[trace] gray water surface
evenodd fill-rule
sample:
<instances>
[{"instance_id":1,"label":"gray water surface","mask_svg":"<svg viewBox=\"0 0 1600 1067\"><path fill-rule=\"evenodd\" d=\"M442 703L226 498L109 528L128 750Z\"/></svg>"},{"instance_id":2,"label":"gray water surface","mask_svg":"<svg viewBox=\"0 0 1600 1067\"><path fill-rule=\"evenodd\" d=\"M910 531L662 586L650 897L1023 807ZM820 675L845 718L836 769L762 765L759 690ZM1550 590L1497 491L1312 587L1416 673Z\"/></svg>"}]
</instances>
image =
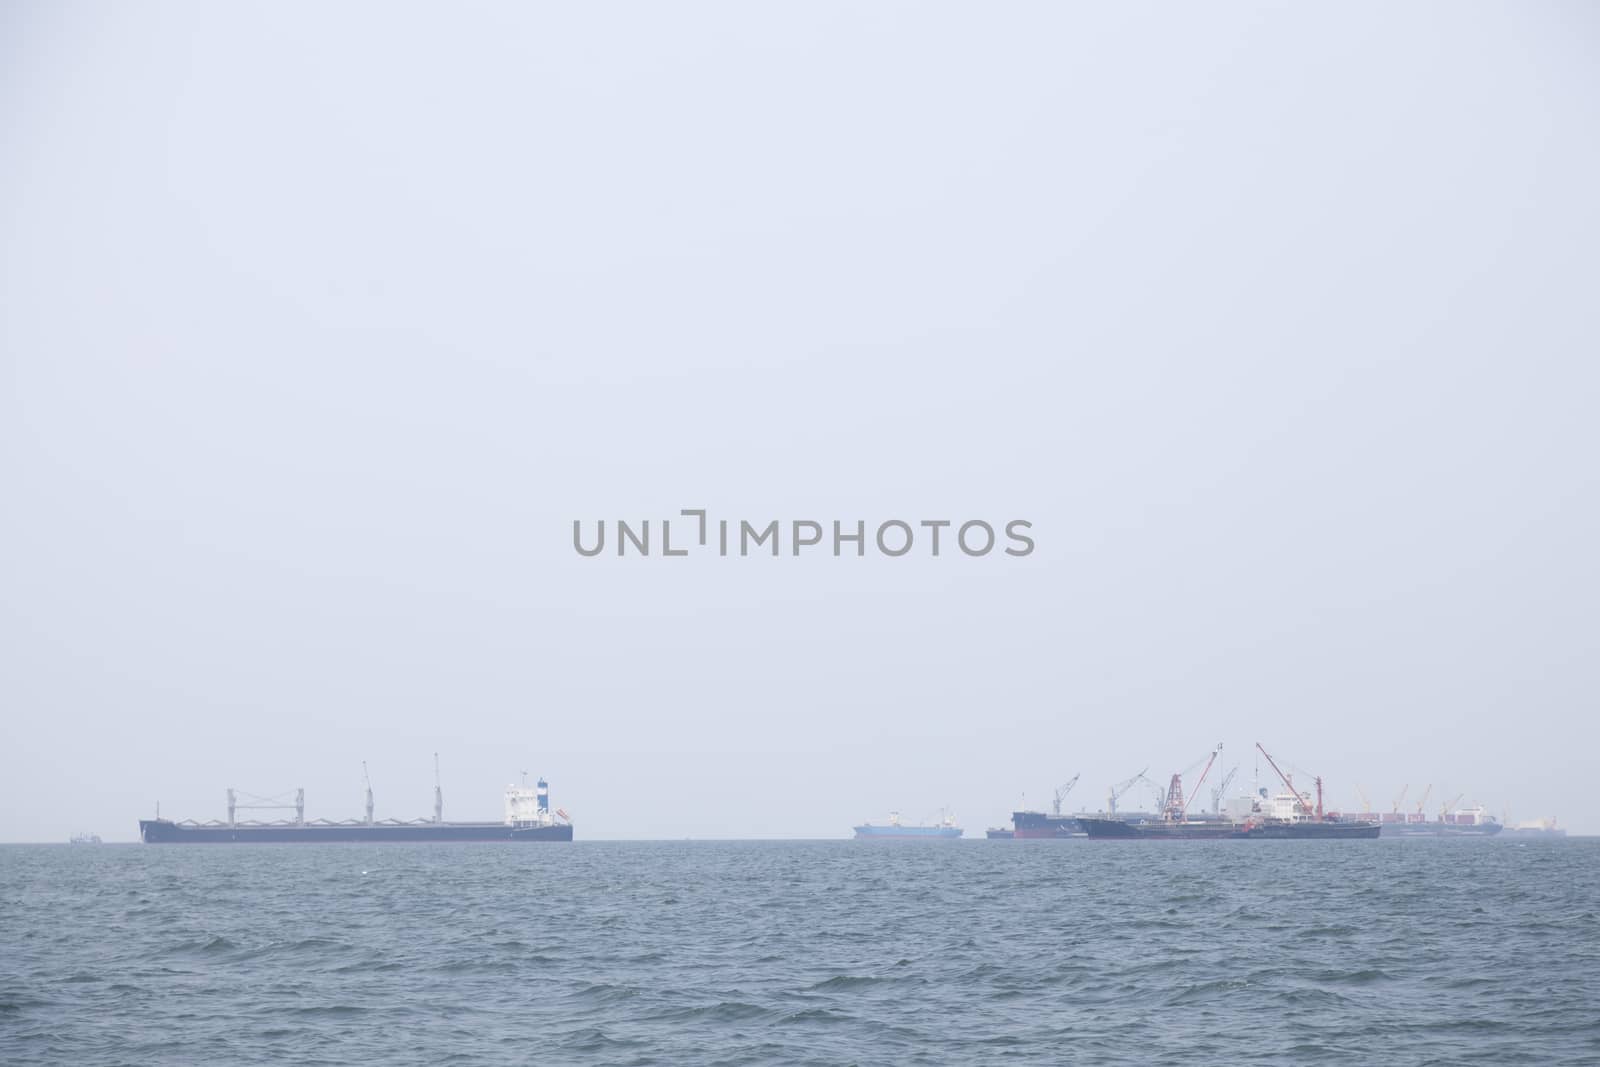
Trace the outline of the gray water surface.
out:
<instances>
[{"instance_id":1,"label":"gray water surface","mask_svg":"<svg viewBox=\"0 0 1600 1067\"><path fill-rule=\"evenodd\" d=\"M0 1063L594 1064L743 1063L1600 1063L1600 841L1405 841L1357 842L576 843L571 845L0 846Z\"/></svg>"}]
</instances>

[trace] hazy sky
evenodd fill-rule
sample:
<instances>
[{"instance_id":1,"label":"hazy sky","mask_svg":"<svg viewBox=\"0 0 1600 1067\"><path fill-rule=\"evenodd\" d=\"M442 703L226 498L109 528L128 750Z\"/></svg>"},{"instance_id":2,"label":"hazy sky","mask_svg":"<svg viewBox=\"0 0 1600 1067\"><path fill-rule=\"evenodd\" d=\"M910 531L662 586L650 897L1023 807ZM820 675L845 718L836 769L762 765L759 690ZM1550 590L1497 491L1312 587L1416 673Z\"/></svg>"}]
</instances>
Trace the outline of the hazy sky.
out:
<instances>
[{"instance_id":1,"label":"hazy sky","mask_svg":"<svg viewBox=\"0 0 1600 1067\"><path fill-rule=\"evenodd\" d=\"M1600 364L1600 20L1592 4L80 4L12 1L0 21L0 840L133 839L140 816L221 817L225 790L307 790L311 818L359 815L362 760L370 762L380 817L426 815L439 751L449 818L500 817L500 790L523 769L546 776L583 837L845 835L854 822L954 808L971 835L1082 771L1075 801L1097 807L1112 780L1189 768L1219 741L1249 787L1256 739L1355 808L1358 784L1384 809L1402 788L1600 833L1594 789L1600 688ZM730 519L1030 519L1038 548L1030 557L579 558L571 521L660 519L697 506Z\"/></svg>"}]
</instances>

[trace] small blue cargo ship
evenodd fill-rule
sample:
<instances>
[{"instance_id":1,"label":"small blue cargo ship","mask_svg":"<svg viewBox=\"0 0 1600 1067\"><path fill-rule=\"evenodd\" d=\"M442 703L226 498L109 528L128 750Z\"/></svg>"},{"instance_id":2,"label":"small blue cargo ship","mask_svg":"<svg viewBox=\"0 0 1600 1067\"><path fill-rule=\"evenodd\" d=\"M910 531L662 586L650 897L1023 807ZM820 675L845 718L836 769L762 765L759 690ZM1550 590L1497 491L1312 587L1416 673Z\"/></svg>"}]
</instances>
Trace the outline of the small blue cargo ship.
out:
<instances>
[{"instance_id":1,"label":"small blue cargo ship","mask_svg":"<svg viewBox=\"0 0 1600 1067\"><path fill-rule=\"evenodd\" d=\"M946 815L937 823L929 825L916 825L906 824L901 821L899 812L890 812L888 825L876 825L869 823L853 827L856 840L947 840L960 838L964 832L957 824L953 815Z\"/></svg>"}]
</instances>

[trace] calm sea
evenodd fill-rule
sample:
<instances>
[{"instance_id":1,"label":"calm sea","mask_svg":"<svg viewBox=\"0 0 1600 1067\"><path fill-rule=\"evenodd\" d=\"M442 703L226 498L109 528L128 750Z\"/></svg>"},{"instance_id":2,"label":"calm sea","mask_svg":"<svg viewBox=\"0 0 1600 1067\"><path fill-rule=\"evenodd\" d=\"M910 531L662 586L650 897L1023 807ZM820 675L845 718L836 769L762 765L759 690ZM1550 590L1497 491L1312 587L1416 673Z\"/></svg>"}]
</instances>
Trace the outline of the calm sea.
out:
<instances>
[{"instance_id":1,"label":"calm sea","mask_svg":"<svg viewBox=\"0 0 1600 1067\"><path fill-rule=\"evenodd\" d=\"M14 846L0 848L0 1062L8 1064L306 1064L1215 1063L1508 1064L1600 1063L1600 840L1413 842L1059 843L576 843L572 845Z\"/></svg>"}]
</instances>

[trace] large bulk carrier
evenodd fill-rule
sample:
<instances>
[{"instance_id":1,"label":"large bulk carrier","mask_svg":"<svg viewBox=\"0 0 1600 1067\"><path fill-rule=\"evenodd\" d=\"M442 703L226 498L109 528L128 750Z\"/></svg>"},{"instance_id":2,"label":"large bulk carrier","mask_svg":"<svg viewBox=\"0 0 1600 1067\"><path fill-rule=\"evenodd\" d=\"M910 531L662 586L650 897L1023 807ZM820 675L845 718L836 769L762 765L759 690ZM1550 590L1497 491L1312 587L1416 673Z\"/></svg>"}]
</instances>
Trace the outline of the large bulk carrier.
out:
<instances>
[{"instance_id":1,"label":"large bulk carrier","mask_svg":"<svg viewBox=\"0 0 1600 1067\"><path fill-rule=\"evenodd\" d=\"M175 821L158 817L139 821L140 839L147 844L192 843L284 843L488 841L536 842L572 842L574 826L564 810L550 808L547 780L540 778L533 789L524 784L507 786L504 796L505 818L499 822L444 822L442 790L437 783L437 761L434 818L409 820L376 820L370 778L367 783L364 820L305 820L304 788L296 791L294 803L239 803L236 791L229 788L227 821ZM293 808L295 818L275 821L237 820L239 808Z\"/></svg>"},{"instance_id":2,"label":"large bulk carrier","mask_svg":"<svg viewBox=\"0 0 1600 1067\"><path fill-rule=\"evenodd\" d=\"M1140 784L1155 787L1143 771L1110 788L1105 811L1093 813L1080 812L1063 814L1063 803L1081 777L1077 775L1055 790L1051 812L1021 809L1012 812L1010 831L1000 828L989 831L989 836L1017 840L1082 840L1087 836L1082 820L1095 818L1133 823L1156 821L1162 817L1159 813L1147 811L1123 811L1118 808L1119 799Z\"/></svg>"},{"instance_id":3,"label":"large bulk carrier","mask_svg":"<svg viewBox=\"0 0 1600 1067\"><path fill-rule=\"evenodd\" d=\"M1253 801L1247 801L1248 809L1207 816L1189 816L1180 775L1172 775L1167 801L1160 818L1140 821L1079 816L1077 821L1090 839L1155 840L1240 840L1312 839L1319 840L1376 839L1379 835L1378 823L1349 819L1324 810L1321 778L1316 778L1316 798L1314 807L1309 793L1300 793L1259 742L1256 748L1282 780L1287 791L1268 799L1265 788ZM1216 756L1214 752L1194 789L1203 782Z\"/></svg>"}]
</instances>

